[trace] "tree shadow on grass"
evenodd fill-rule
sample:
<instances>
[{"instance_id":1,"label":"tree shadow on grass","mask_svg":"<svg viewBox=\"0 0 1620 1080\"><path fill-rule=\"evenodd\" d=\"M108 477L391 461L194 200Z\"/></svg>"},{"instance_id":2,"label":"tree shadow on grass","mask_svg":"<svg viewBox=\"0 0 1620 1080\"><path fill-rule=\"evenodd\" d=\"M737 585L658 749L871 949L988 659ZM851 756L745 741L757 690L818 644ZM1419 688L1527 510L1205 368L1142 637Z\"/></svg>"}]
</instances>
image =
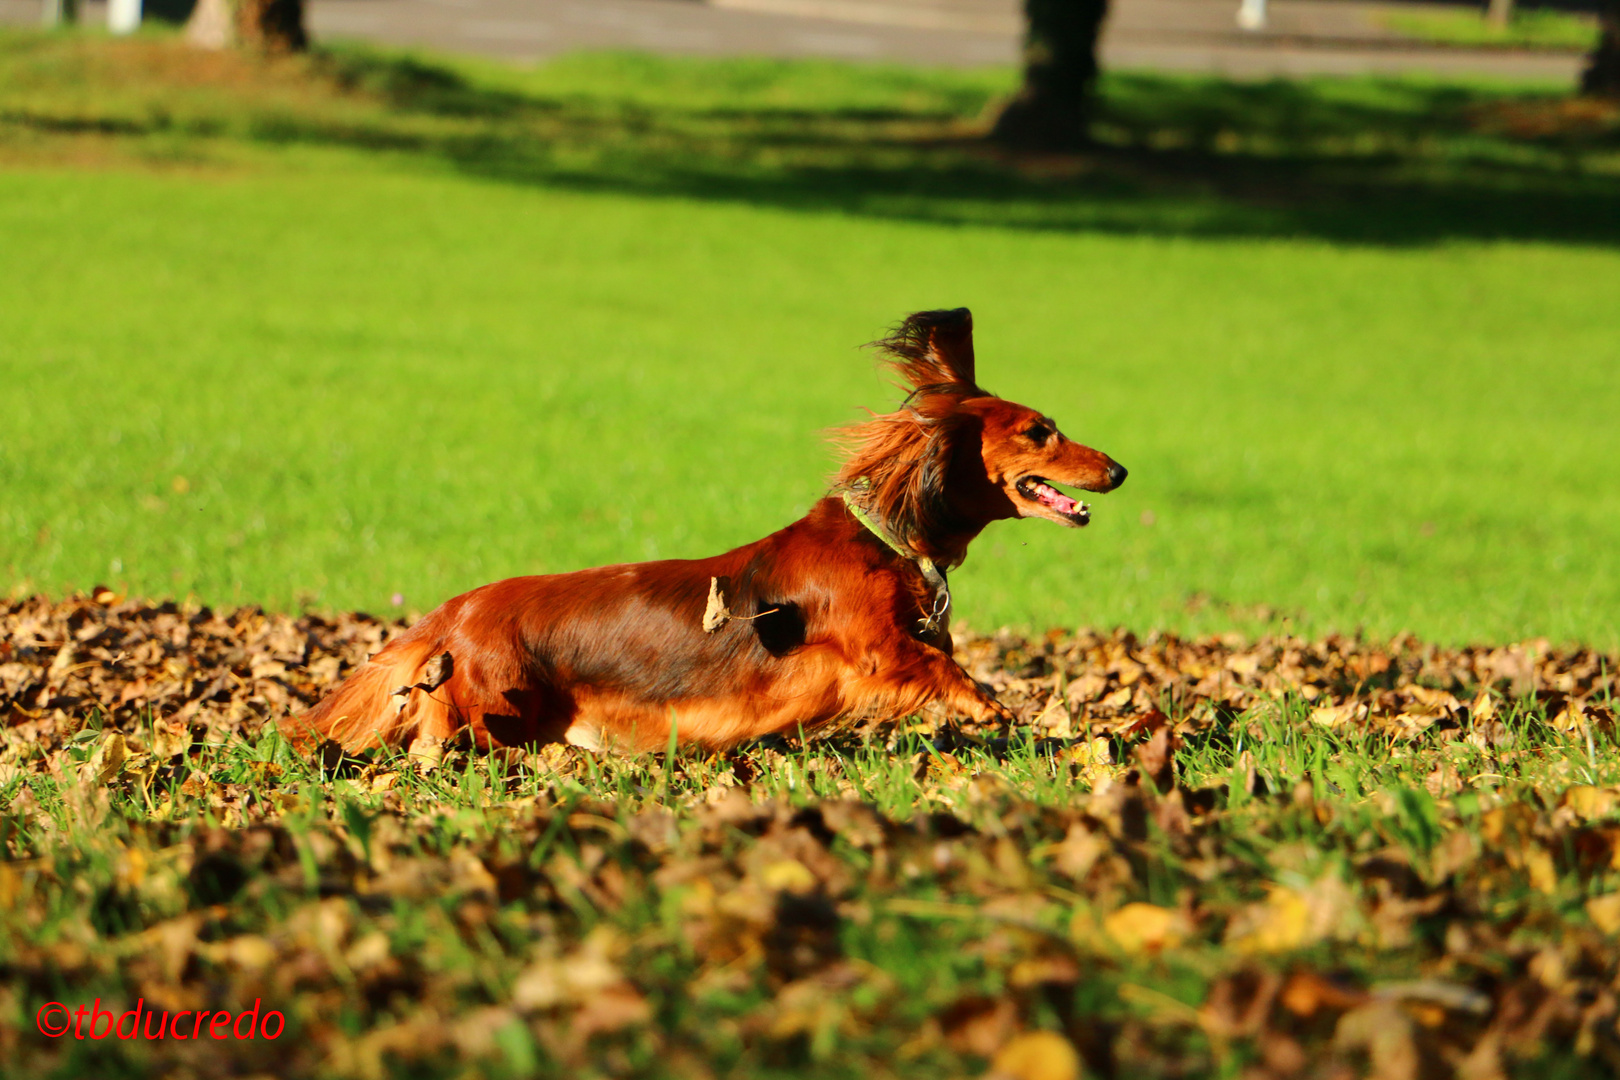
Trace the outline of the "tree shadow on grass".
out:
<instances>
[{"instance_id":1,"label":"tree shadow on grass","mask_svg":"<svg viewBox=\"0 0 1620 1080\"><path fill-rule=\"evenodd\" d=\"M1384 245L1421 245L1456 239L1498 239L1612 246L1620 243L1620 109L1549 92L1369 79L1252 83L1137 74L1107 76L1093 151L1072 155L1013 155L983 140L992 91L926 73L826 66L806 90L792 64L635 57L599 58L598 69L572 82L544 67L529 78L496 78L415 56L346 47L316 56L307 73L328 95L303 108L242 106L213 119L149 113L150 122L8 113L0 120L48 131L65 123L130 134L129 125L202 138L229 133L258 143L331 145L424 161L504 183L753 204L936 223L1185 236L1300 237Z\"/></svg>"},{"instance_id":2,"label":"tree shadow on grass","mask_svg":"<svg viewBox=\"0 0 1620 1080\"><path fill-rule=\"evenodd\" d=\"M1010 155L984 142L979 109L962 109L962 102L921 101L908 105L804 108L781 102L713 107L647 106L606 99L483 94L448 73L413 70L392 76L394 108L502 118L504 123L431 141L418 148L467 172L508 182L749 203L942 223L1207 236L1298 236L1387 245L1427 244L1452 239L1508 239L1603 245L1620 244L1620 110L1549 93L1374 80L1246 83L1131 74L1107 78L1095 149L1075 156Z\"/></svg>"}]
</instances>

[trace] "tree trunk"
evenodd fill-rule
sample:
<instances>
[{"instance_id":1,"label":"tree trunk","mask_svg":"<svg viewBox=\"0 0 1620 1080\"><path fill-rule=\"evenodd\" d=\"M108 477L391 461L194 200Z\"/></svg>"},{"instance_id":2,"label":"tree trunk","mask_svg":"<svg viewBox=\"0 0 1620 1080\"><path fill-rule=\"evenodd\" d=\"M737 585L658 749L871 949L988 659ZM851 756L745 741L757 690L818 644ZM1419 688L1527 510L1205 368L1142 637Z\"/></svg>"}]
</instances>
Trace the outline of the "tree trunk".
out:
<instances>
[{"instance_id":1,"label":"tree trunk","mask_svg":"<svg viewBox=\"0 0 1620 1080\"><path fill-rule=\"evenodd\" d=\"M186 26L185 36L192 44L207 48L245 47L268 52L302 51L309 42L304 27L304 0L199 0Z\"/></svg>"},{"instance_id":2,"label":"tree trunk","mask_svg":"<svg viewBox=\"0 0 1620 1080\"><path fill-rule=\"evenodd\" d=\"M44 0L41 10L43 26L54 27L78 22L78 7L77 0Z\"/></svg>"},{"instance_id":3,"label":"tree trunk","mask_svg":"<svg viewBox=\"0 0 1620 1080\"><path fill-rule=\"evenodd\" d=\"M1018 95L1007 105L997 120L992 138L1010 145L1040 149L1074 149L1086 145L1093 94L1098 70L1096 51L1109 0L1025 0L1027 28L1024 50L1024 83Z\"/></svg>"},{"instance_id":4,"label":"tree trunk","mask_svg":"<svg viewBox=\"0 0 1620 1080\"><path fill-rule=\"evenodd\" d=\"M1609 0L1600 11L1600 39L1589 60L1588 66L1583 74L1581 87L1584 94L1595 96L1620 99L1620 0Z\"/></svg>"}]
</instances>

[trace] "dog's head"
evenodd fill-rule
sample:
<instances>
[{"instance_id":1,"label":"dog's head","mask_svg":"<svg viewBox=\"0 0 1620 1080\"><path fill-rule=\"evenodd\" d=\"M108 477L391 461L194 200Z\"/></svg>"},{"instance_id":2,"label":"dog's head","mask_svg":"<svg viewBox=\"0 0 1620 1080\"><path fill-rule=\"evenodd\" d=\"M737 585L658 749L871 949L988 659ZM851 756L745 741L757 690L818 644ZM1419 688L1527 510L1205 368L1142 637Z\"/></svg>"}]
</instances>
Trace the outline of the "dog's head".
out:
<instances>
[{"instance_id":1,"label":"dog's head","mask_svg":"<svg viewBox=\"0 0 1620 1080\"><path fill-rule=\"evenodd\" d=\"M1011 517L1038 517L1076 528L1089 523L1090 507L1058 490L1062 486L1103 493L1119 487L1128 471L1102 452L1069 440L1050 417L1033 408L999 398L977 386L970 311L963 309L914 313L877 345L911 391L903 407L852 429L845 441L850 454L839 474L840 483L863 485L871 502L898 535L917 540L946 533L975 534L991 521Z\"/></svg>"},{"instance_id":2,"label":"dog's head","mask_svg":"<svg viewBox=\"0 0 1620 1080\"><path fill-rule=\"evenodd\" d=\"M991 397L964 400L961 410L977 418L977 462L963 465L958 472L965 501L974 487L980 488L978 502L994 519L1012 516L1044 518L1071 527L1082 527L1090 521L1090 506L1059 491L1059 485L1103 494L1120 486L1126 478L1127 470L1102 452L1070 440L1049 417L1029 407ZM958 451L958 457L972 458L971 447ZM977 483L975 464L982 471L983 483ZM996 495L985 500L986 488Z\"/></svg>"}]
</instances>

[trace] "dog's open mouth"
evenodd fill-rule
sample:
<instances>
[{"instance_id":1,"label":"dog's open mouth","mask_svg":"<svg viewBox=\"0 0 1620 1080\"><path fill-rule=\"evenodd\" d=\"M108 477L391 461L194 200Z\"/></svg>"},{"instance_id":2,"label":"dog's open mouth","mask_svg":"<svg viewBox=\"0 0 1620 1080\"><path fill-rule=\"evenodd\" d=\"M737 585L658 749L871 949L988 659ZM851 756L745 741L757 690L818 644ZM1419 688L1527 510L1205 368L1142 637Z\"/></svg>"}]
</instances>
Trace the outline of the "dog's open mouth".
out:
<instances>
[{"instance_id":1,"label":"dog's open mouth","mask_svg":"<svg viewBox=\"0 0 1620 1080\"><path fill-rule=\"evenodd\" d=\"M1049 481L1037 476L1028 476L1017 481L1016 488L1023 497L1047 507L1073 524L1083 526L1089 522L1090 508L1086 503L1073 499L1056 489Z\"/></svg>"}]
</instances>

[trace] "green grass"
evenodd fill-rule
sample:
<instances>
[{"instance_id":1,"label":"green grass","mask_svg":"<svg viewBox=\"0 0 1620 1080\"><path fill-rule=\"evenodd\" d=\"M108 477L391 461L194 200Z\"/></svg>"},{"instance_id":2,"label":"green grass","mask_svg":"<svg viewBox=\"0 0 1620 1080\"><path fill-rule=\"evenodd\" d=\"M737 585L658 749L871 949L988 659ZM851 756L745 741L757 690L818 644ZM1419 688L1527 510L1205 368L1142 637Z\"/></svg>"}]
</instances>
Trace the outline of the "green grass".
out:
<instances>
[{"instance_id":1,"label":"green grass","mask_svg":"<svg viewBox=\"0 0 1620 1080\"><path fill-rule=\"evenodd\" d=\"M378 625L98 601L8 608L0 646L0 1071L21 1076L782 1077L976 1077L1015 1031L1062 1032L1096 1076L1252 1077L1296 1060L1358 1076L1467 1061L1467 1074L1578 1078L1620 1058L1611 1004L1620 916L1620 784L1613 697L1620 508L1614 296L1620 280L1616 111L1544 88L1357 80L1252 85L1140 75L1110 76L1097 150L1076 158L1006 158L976 138L1013 74L604 56L523 69L356 50L271 62L187 53L170 40L0 33L0 581L59 593L105 580L139 594L329 608L419 608L500 575L718 550L782 525L819 494L832 463L819 431L895 399L855 346L918 306L972 305L985 383L1044 410L1133 469L1084 533L1010 522L991 529L952 583L967 621L1218 630L1364 628L1380 641L1001 637L963 642L963 657L1020 715L1009 735L920 718L821 740L774 740L726 754L602 758L555 746L510 759L451 748L440 766L293 754L271 722L323 692L382 636ZM281 1010L289 1023L278 1043L154 1044L36 1037L39 1007L100 999L112 1008ZM1389 634L1406 627L1436 639L1576 638L1609 650L1445 652ZM1172 776L1142 731L1157 703L1175 724Z\"/></svg>"},{"instance_id":2,"label":"green grass","mask_svg":"<svg viewBox=\"0 0 1620 1080\"><path fill-rule=\"evenodd\" d=\"M993 526L955 579L958 615L979 628L1001 624L1253 629L1284 616L1299 630L1415 631L1433 639L1620 641L1620 492L1608 476L1620 453L1613 296L1620 279L1616 117L1600 108L1572 112L1548 89L1361 80L1251 86L1141 75L1111 77L1098 152L1076 160L1006 160L976 142L985 110L1013 73L917 71L814 63L578 57L531 69L356 51L275 63L190 55L163 37L127 42L10 32L0 37L0 491L0 571L11 586L61 592L105 581L138 593L321 608L422 609L492 578L626 560L710 554L785 525L819 495L833 463L820 432L896 400L857 347L910 309L963 303L975 309L983 383L1038 407L1133 470L1083 534L1025 522Z\"/></svg>"},{"instance_id":3,"label":"green grass","mask_svg":"<svg viewBox=\"0 0 1620 1080\"><path fill-rule=\"evenodd\" d=\"M1354 724L1325 730L1294 695L1182 724L1176 789L1160 793L1128 771L1138 747L1122 718L1069 745L962 738L936 744L926 729L700 756L600 758L557 745L520 763L456 752L426 775L397 758L311 764L267 728L216 721L161 749L151 717L119 730L94 708L82 729L6 729L0 767L6 861L0 864L0 961L19 983L0 1022L23 1032L46 1001L242 1010L256 1000L288 1017L283 1043L218 1043L196 1058L174 1044L21 1039L13 1065L35 1077L148 1075L187 1060L284 1075L456 1077L801 1077L976 1075L1011 1030L1061 1030L1101 1074L1236 1077L1286 1037L1317 1061L1359 1062L1361 1052L1500 1060L1510 1075L1592 1075L1620 1046L1595 1000L1615 974L1617 765L1612 710L1589 695L1587 722L1569 730L1540 702L1488 694L1498 721L1460 711L1422 731ZM1332 994L1322 1005L1253 997L1268 980ZM967 1020L1002 1001L1006 1027L974 1036ZM1369 1021L1388 1029L1381 1049L1352 1035Z\"/></svg>"},{"instance_id":4,"label":"green grass","mask_svg":"<svg viewBox=\"0 0 1620 1080\"><path fill-rule=\"evenodd\" d=\"M1539 9L1520 9L1505 26L1497 26L1488 21L1481 12L1469 10L1443 11L1389 11L1380 16L1381 22L1390 29L1413 38L1445 44L1474 47L1531 48L1590 52L1597 42L1598 31L1595 19L1589 15Z\"/></svg>"},{"instance_id":5,"label":"green grass","mask_svg":"<svg viewBox=\"0 0 1620 1080\"><path fill-rule=\"evenodd\" d=\"M1506 1076L1594 1076L1620 1051L1606 992L1620 969L1620 779L1611 655L1496 656L1272 638L1259 646L1113 638L969 641L967 663L1025 717L1010 735L921 719L812 741L774 739L726 753L600 757L559 745L511 755L450 751L432 771L394 754L299 756L274 731L276 688L328 686L366 627L84 602L3 612L16 647L0 678L48 688L53 703L0 728L0 967L11 981L0 1005L14 1076L134 1078L191 1066L236 1075L347 1077L983 1077L987 1060L1018 1031L1061 1032L1086 1058L1086 1075L1240 1077L1259 1059L1354 1068L1370 1060L1470 1061ZM30 1026L45 1003L99 1000L113 1011L273 1008L287 1018L282 1040L204 1044L35 1037ZM1060 719L1075 735L1036 739L1043 699L1090 680ZM1172 718L1112 702L1119 689L1161 702ZM65 631L80 639L71 664L53 662ZM308 633L309 664L286 657Z\"/></svg>"}]
</instances>

